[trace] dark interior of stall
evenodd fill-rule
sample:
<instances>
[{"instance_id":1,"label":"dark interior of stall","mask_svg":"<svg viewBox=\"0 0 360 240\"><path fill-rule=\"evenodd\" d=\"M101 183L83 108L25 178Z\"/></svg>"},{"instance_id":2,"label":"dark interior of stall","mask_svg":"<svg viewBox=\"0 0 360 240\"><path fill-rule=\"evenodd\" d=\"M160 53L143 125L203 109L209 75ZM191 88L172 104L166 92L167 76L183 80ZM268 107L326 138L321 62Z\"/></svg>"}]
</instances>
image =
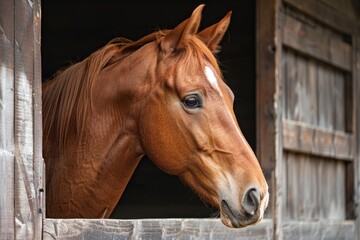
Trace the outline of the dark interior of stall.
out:
<instances>
[{"instance_id":1,"label":"dark interior of stall","mask_svg":"<svg viewBox=\"0 0 360 240\"><path fill-rule=\"evenodd\" d=\"M207 4L203 11L201 28L209 26L220 20L231 9L233 13L230 26L222 42L222 51L217 55L226 81L235 94L234 108L240 126L251 147L255 150L256 123L255 94L255 1L251 0L201 1L194 1L174 0L170 1L160 0L155 1L143 0L129 0L125 1L113 0L97 1L93 0L61 1L42 1L42 71L43 81L48 79L59 70L73 63L80 61L115 37L125 37L134 41L156 30L172 28L191 15L192 11L201 3ZM162 172L145 157L141 161L124 193L112 215L113 218L185 218L212 217L217 215L216 210L202 202L192 190L188 188L175 176L171 176Z\"/></svg>"}]
</instances>

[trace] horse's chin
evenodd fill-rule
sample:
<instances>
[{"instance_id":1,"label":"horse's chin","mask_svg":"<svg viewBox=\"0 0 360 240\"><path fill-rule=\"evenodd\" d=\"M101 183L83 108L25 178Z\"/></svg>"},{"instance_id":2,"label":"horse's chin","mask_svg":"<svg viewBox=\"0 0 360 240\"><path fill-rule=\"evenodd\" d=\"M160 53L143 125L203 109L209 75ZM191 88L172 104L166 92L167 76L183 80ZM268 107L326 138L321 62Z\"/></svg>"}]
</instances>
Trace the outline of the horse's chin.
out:
<instances>
[{"instance_id":1,"label":"horse's chin","mask_svg":"<svg viewBox=\"0 0 360 240\"><path fill-rule=\"evenodd\" d=\"M252 225L256 224L262 221L263 217L259 212L255 213L253 216L247 215L249 214L244 214L231 208L231 207L227 202L223 200L221 203L220 208L220 217L223 224L228 227L233 228L243 228Z\"/></svg>"}]
</instances>

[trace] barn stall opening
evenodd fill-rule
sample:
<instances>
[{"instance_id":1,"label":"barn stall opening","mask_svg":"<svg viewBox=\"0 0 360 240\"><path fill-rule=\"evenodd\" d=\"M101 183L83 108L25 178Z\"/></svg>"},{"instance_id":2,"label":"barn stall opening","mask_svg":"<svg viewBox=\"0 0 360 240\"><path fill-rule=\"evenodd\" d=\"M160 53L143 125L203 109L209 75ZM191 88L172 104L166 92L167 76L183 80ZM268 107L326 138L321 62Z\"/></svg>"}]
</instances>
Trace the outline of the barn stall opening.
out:
<instances>
[{"instance_id":1,"label":"barn stall opening","mask_svg":"<svg viewBox=\"0 0 360 240\"><path fill-rule=\"evenodd\" d=\"M90 220L45 219L43 192L43 172L41 156L41 103L40 24L41 14L39 1L0 1L1 106L0 110L1 174L1 185L7 193L0 198L0 235L12 239L40 238L49 239L71 236L100 238L107 237L181 238L200 237L209 238L296 239L300 238L353 239L359 237L359 134L360 114L358 102L359 90L359 18L356 12L357 1L312 1L308 0L262 1L237 3L244 8L237 10L256 19L249 25L242 23L229 34L229 41L225 38L222 59L225 73L244 64L248 70L241 71L248 77L225 77L230 83L245 79L249 80L243 88L232 87L239 92L238 106L249 107L248 118L241 117L237 111L239 123L257 154L268 179L273 198L268 217L262 224L241 230L230 230L223 227L217 220L209 219ZM198 201L193 205L184 201L192 201L192 194L185 190L180 196L188 196L180 200L189 210L186 214L174 209L179 206L176 198L160 216L155 216L152 211L157 194L149 203L148 210L140 211L123 217L129 218L152 217L207 217L211 212ZM115 32L105 33L106 37L85 50L75 53L78 61L88 53L104 44L114 36L126 36L120 29ZM176 2L175 11L168 14L179 19L191 11L197 3L190 7ZM227 40L231 45L238 30L244 34L256 34L256 41L247 35L245 40L240 36L233 46L227 49ZM233 48L242 47L248 41L252 42L244 55L232 56ZM80 26L90 33L87 40L102 33L101 29L94 30L91 25ZM223 5L217 2L214 12L208 15L204 11L204 20L211 22L211 17L224 14L216 9ZM165 17L145 32L160 27L170 26ZM157 170L144 161L145 167L138 172L152 173ZM96 3L86 3L98 10L111 8L111 4L90 5ZM43 69L44 79L52 74L62 63L50 70ZM80 16L87 13L79 5L76 12ZM144 4L144 16L155 2L149 5ZM176 179L168 180L180 187L184 188ZM64 14L70 9L58 4ZM46 17L46 7L43 1L42 15ZM139 179L133 185L146 184ZM137 210L136 206L129 204L128 209ZM224 12L228 11L233 3L229 3ZM74 61L70 58L60 61ZM207 8L214 2L209 1ZM45 32L42 37L45 42Z\"/></svg>"}]
</instances>

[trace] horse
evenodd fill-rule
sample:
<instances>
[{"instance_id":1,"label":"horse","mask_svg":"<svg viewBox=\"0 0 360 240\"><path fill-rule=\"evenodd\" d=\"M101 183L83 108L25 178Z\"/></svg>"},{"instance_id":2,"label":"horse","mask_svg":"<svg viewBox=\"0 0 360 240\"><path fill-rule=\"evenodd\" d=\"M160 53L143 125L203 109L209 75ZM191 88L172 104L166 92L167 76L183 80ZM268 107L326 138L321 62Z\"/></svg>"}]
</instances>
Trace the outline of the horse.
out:
<instances>
[{"instance_id":1,"label":"horse","mask_svg":"<svg viewBox=\"0 0 360 240\"><path fill-rule=\"evenodd\" d=\"M219 50L219 44L230 23L231 11L221 21L198 32L203 5L199 5L188 18L173 29L156 31L136 41L132 41L122 38L116 38L83 60L57 73L54 77L43 84L43 154L46 165L46 200L47 218L108 218L121 196L141 158L146 154L155 165L168 174L176 175L207 203L219 209L221 221L224 225L234 228L244 227L261 221L269 200L268 186L256 156L244 137L237 122L233 109L234 95L223 79L216 55Z\"/></svg>"}]
</instances>

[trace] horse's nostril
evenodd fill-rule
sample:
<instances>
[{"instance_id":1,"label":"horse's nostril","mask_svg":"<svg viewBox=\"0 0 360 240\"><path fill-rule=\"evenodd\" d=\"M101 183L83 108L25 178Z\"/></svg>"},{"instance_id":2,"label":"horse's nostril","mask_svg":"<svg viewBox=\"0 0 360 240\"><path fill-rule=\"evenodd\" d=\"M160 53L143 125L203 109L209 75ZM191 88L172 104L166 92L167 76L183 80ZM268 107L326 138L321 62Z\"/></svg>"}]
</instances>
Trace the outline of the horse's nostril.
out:
<instances>
[{"instance_id":1,"label":"horse's nostril","mask_svg":"<svg viewBox=\"0 0 360 240\"><path fill-rule=\"evenodd\" d=\"M250 188L245 194L242 203L243 208L247 214L254 215L258 209L260 201L260 195L259 191L255 188Z\"/></svg>"}]
</instances>

